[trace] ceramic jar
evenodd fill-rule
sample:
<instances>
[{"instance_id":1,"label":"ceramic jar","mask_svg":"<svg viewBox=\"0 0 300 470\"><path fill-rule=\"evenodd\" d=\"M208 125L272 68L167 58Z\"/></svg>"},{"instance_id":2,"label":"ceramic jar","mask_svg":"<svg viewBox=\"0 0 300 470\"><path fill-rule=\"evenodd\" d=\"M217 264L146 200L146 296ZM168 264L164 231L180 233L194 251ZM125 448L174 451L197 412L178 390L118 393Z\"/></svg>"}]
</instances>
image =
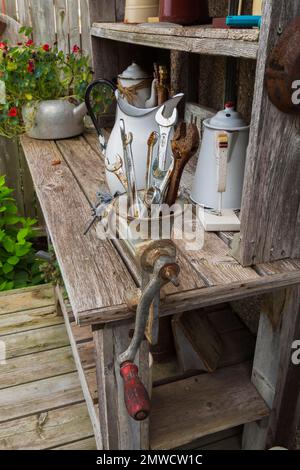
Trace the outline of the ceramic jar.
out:
<instances>
[{"instance_id":1,"label":"ceramic jar","mask_svg":"<svg viewBox=\"0 0 300 470\"><path fill-rule=\"evenodd\" d=\"M207 23L209 19L208 10L208 0L160 0L160 8L159 15L160 21L167 22L175 23L183 25L200 24Z\"/></svg>"},{"instance_id":2,"label":"ceramic jar","mask_svg":"<svg viewBox=\"0 0 300 470\"><path fill-rule=\"evenodd\" d=\"M159 0L126 0L125 9L125 23L142 23L147 22L149 17L158 17Z\"/></svg>"}]
</instances>

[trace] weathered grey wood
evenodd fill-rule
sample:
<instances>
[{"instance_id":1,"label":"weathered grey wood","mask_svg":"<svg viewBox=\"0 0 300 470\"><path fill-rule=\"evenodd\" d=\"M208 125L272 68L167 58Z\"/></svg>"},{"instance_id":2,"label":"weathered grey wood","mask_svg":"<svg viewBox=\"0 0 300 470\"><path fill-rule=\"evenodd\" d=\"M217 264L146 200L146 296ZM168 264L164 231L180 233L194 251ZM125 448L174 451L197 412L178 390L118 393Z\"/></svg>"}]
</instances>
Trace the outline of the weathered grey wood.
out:
<instances>
[{"instance_id":1,"label":"weathered grey wood","mask_svg":"<svg viewBox=\"0 0 300 470\"><path fill-rule=\"evenodd\" d=\"M14 190L13 196L15 197L20 214L24 216L24 201L22 187L22 177L19 162L19 150L17 141L15 139L11 140L1 136L0 139L0 173L6 176L6 184Z\"/></svg>"},{"instance_id":2,"label":"weathered grey wood","mask_svg":"<svg viewBox=\"0 0 300 470\"><path fill-rule=\"evenodd\" d=\"M264 21L262 26L253 105L252 122L246 168L241 218L241 226L240 259L245 266L278 259L300 257L299 235L300 231L300 194L298 190L300 182L299 151L299 115L288 115L281 112L270 102L264 83L264 78L268 56L280 37L277 30L279 26L284 29L288 22L300 13L300 3L292 0L265 0L263 13Z\"/></svg>"},{"instance_id":3,"label":"weathered grey wood","mask_svg":"<svg viewBox=\"0 0 300 470\"><path fill-rule=\"evenodd\" d=\"M57 407L62 407L68 404L81 402L83 398L82 392L77 372L71 373L34 382L28 384L24 384L0 390L1 410L0 423L32 414L45 412L49 409Z\"/></svg>"},{"instance_id":4,"label":"weathered grey wood","mask_svg":"<svg viewBox=\"0 0 300 470\"><path fill-rule=\"evenodd\" d=\"M67 7L67 3L66 0L56 0L54 1L56 21L57 43L58 49L63 51L65 53L69 53L69 36L68 38L69 27ZM78 12L78 6L77 9Z\"/></svg>"},{"instance_id":5,"label":"weathered grey wood","mask_svg":"<svg viewBox=\"0 0 300 470\"><path fill-rule=\"evenodd\" d=\"M30 26L31 24L30 4L30 0L17 0L18 2L18 16L19 22L23 25Z\"/></svg>"},{"instance_id":6,"label":"weathered grey wood","mask_svg":"<svg viewBox=\"0 0 300 470\"><path fill-rule=\"evenodd\" d=\"M99 413L102 432L103 444L105 450L112 449L118 449L122 450L129 449L146 449L149 442L148 427L148 423L139 423L132 420L128 415L124 402L123 382L119 372L119 366L117 362L117 356L126 349L130 341L129 332L133 327L131 321L114 326L105 326L104 329L98 329L94 330L94 339L97 362L97 377L99 404ZM149 382L149 347L144 344L140 350L136 361L140 369L140 376L146 387Z\"/></svg>"},{"instance_id":7,"label":"weathered grey wood","mask_svg":"<svg viewBox=\"0 0 300 470\"><path fill-rule=\"evenodd\" d=\"M39 413L26 417L0 424L0 450L32 450L49 449L81 439L91 437L91 425L85 402L61 408L43 413Z\"/></svg>"},{"instance_id":8,"label":"weathered grey wood","mask_svg":"<svg viewBox=\"0 0 300 470\"><path fill-rule=\"evenodd\" d=\"M91 40L90 29L91 25L90 10L90 0L80 0L81 18L81 43L82 51L86 54L91 56L91 60L93 60L93 58L91 54L92 47L91 46Z\"/></svg>"},{"instance_id":9,"label":"weathered grey wood","mask_svg":"<svg viewBox=\"0 0 300 470\"><path fill-rule=\"evenodd\" d=\"M50 305L52 306L46 307L36 308L15 313L3 314L0 317L0 337L3 335L12 334L16 332L27 331L49 326L57 325L63 323L62 319L55 310L55 305Z\"/></svg>"},{"instance_id":10,"label":"weathered grey wood","mask_svg":"<svg viewBox=\"0 0 300 470\"><path fill-rule=\"evenodd\" d=\"M80 46L80 42L81 40L80 35L79 16L78 5L78 0L68 0L67 7L68 18L69 30L69 34L70 50L72 50L75 45Z\"/></svg>"},{"instance_id":11,"label":"weathered grey wood","mask_svg":"<svg viewBox=\"0 0 300 470\"><path fill-rule=\"evenodd\" d=\"M33 38L37 44L44 43L48 43L52 46L55 41L55 26L54 19L53 0L44 0L41 3L40 0L31 0L31 14L33 30Z\"/></svg>"},{"instance_id":12,"label":"weathered grey wood","mask_svg":"<svg viewBox=\"0 0 300 470\"><path fill-rule=\"evenodd\" d=\"M98 450L103 450L103 444L100 424L97 413L94 406L93 398L91 395L86 375L84 369L84 364L80 355L80 346L76 342L70 322L68 313L66 309L61 290L59 287L56 287L56 292L64 318L66 327L70 342L76 367L78 372L79 378L89 414L93 428L95 437L96 445Z\"/></svg>"},{"instance_id":13,"label":"weathered grey wood","mask_svg":"<svg viewBox=\"0 0 300 470\"><path fill-rule=\"evenodd\" d=\"M19 312L25 310L29 310L34 305L35 308L46 307L54 305L53 290L52 286L48 285L37 286L29 288L17 289L13 291L6 291L0 293L0 315L5 314Z\"/></svg>"},{"instance_id":14,"label":"weathered grey wood","mask_svg":"<svg viewBox=\"0 0 300 470\"><path fill-rule=\"evenodd\" d=\"M19 357L8 359L5 364L1 365L0 384L0 389L2 389L48 378L63 375L67 373L74 372L76 369L71 348L68 345L51 351L44 351Z\"/></svg>"},{"instance_id":15,"label":"weathered grey wood","mask_svg":"<svg viewBox=\"0 0 300 470\"><path fill-rule=\"evenodd\" d=\"M166 49L173 49L201 54L220 55L256 59L258 47L257 41L257 33L242 32L240 34L233 35L225 30L215 30L208 28L187 29L186 32L180 28L172 28L164 30L156 30L150 27L141 27L128 25L108 23L95 23L90 31L93 36L119 41Z\"/></svg>"},{"instance_id":16,"label":"weathered grey wood","mask_svg":"<svg viewBox=\"0 0 300 470\"><path fill-rule=\"evenodd\" d=\"M250 382L250 365L246 363L240 365L219 370L214 374L205 374L170 384L154 388L152 398L153 408L150 425L150 437L151 449L155 450L174 449L207 435L256 420L268 415L269 411L266 405Z\"/></svg>"},{"instance_id":17,"label":"weathered grey wood","mask_svg":"<svg viewBox=\"0 0 300 470\"><path fill-rule=\"evenodd\" d=\"M75 450L76 451L80 451L85 450L83 451L92 450L97 450L95 439L92 437L77 441L76 442L53 448L50 450L64 450L71 451Z\"/></svg>"},{"instance_id":18,"label":"weathered grey wood","mask_svg":"<svg viewBox=\"0 0 300 470\"><path fill-rule=\"evenodd\" d=\"M15 19L17 19L17 13L16 4L16 0L9 0L7 1L6 2L6 14L11 17Z\"/></svg>"},{"instance_id":19,"label":"weathered grey wood","mask_svg":"<svg viewBox=\"0 0 300 470\"><path fill-rule=\"evenodd\" d=\"M272 410L270 419L261 423L252 424L245 428L243 443L244 449L263 449L278 445L288 448L292 448L300 417L299 398L299 385L300 381L299 366L293 365L291 359L293 341L299 338L300 334L300 291L299 286L285 290L284 303L278 293L274 294L273 308L264 307L261 316L252 376L252 381L263 398ZM278 318L278 313L273 309L282 304L281 315L274 324L274 315Z\"/></svg>"},{"instance_id":20,"label":"weathered grey wood","mask_svg":"<svg viewBox=\"0 0 300 470\"><path fill-rule=\"evenodd\" d=\"M75 318L81 312L93 309L98 305L100 309L115 305L123 311L125 302L124 298L126 291L135 287L134 283L128 272L109 241L97 239L95 227L84 237L84 232L89 222L90 206L88 202L58 150L54 142L39 142L23 137L22 141L41 205L66 285ZM58 168L51 165L54 158L62 161ZM85 292L84 296L78 294L78 289Z\"/></svg>"}]
</instances>

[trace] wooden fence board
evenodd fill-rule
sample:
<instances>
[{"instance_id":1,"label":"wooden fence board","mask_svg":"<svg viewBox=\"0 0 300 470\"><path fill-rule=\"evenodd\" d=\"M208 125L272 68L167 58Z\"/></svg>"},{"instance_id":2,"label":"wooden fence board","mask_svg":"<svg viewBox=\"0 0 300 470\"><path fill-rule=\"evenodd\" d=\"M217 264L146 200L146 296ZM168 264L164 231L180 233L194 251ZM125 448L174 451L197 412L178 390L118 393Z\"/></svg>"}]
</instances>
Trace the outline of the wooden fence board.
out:
<instances>
[{"instance_id":1,"label":"wooden fence board","mask_svg":"<svg viewBox=\"0 0 300 470\"><path fill-rule=\"evenodd\" d=\"M30 0L17 0L18 8L18 18L19 22L23 25L30 26L31 24L30 4Z\"/></svg>"},{"instance_id":2,"label":"wooden fence board","mask_svg":"<svg viewBox=\"0 0 300 470\"><path fill-rule=\"evenodd\" d=\"M57 44L59 50L61 50L65 53L69 53L69 41L68 34L69 28L68 19L67 4L66 0L54 0L55 13L56 17Z\"/></svg>"},{"instance_id":3,"label":"wooden fence board","mask_svg":"<svg viewBox=\"0 0 300 470\"><path fill-rule=\"evenodd\" d=\"M53 44L55 41L55 26L53 4L53 0L43 0L43 3L39 0L31 0L31 5L33 33L33 38L36 43L46 43Z\"/></svg>"},{"instance_id":4,"label":"wooden fence board","mask_svg":"<svg viewBox=\"0 0 300 470\"><path fill-rule=\"evenodd\" d=\"M81 42L80 35L79 12L79 4L78 0L68 0L67 7L68 16L69 34L69 38L70 50L72 50L75 44L76 45L80 45L80 40Z\"/></svg>"}]
</instances>

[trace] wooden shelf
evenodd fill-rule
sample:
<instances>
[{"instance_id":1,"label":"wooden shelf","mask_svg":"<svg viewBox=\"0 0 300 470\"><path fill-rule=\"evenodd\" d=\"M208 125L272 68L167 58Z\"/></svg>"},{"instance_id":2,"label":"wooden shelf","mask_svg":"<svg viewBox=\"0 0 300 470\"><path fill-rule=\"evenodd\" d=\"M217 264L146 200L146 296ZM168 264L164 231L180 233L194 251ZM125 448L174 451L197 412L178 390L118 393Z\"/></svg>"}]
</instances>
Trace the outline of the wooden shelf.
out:
<instances>
[{"instance_id":1,"label":"wooden shelf","mask_svg":"<svg viewBox=\"0 0 300 470\"><path fill-rule=\"evenodd\" d=\"M150 423L150 436L151 450L165 450L178 448L206 436L261 419L269 414L269 410L251 382L251 366L248 362L239 365L222 369L212 374L206 374L154 388L152 396L152 409Z\"/></svg>"},{"instance_id":2,"label":"wooden shelf","mask_svg":"<svg viewBox=\"0 0 300 470\"><path fill-rule=\"evenodd\" d=\"M209 55L227 56L253 59L257 58L259 34L259 29L214 29L210 26L185 27L177 26L156 27L150 24L133 25L129 25L121 23L94 23L91 30L92 36L118 41L153 47L157 48L170 49Z\"/></svg>"}]
</instances>

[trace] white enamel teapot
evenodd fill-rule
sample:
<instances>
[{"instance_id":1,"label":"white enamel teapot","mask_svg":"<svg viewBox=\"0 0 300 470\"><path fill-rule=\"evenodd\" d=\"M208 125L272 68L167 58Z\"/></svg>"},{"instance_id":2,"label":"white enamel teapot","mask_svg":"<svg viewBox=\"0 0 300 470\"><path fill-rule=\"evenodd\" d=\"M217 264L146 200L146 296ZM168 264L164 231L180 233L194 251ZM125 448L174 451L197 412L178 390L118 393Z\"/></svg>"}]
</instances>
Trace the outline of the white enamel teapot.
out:
<instances>
[{"instance_id":1,"label":"white enamel teapot","mask_svg":"<svg viewBox=\"0 0 300 470\"><path fill-rule=\"evenodd\" d=\"M138 108L154 108L157 104L157 80L152 78L149 74L142 70L140 66L133 62L129 67L118 76L118 87L121 97L126 100L129 104Z\"/></svg>"},{"instance_id":2,"label":"white enamel teapot","mask_svg":"<svg viewBox=\"0 0 300 470\"><path fill-rule=\"evenodd\" d=\"M240 114L234 110L234 103L227 103L224 110L220 111L212 118L204 121L204 133L191 195L193 202L218 212L222 209L240 209L242 196L246 156L249 139L249 127L242 118Z\"/></svg>"},{"instance_id":3,"label":"white enamel teapot","mask_svg":"<svg viewBox=\"0 0 300 470\"><path fill-rule=\"evenodd\" d=\"M121 93L112 82L102 79L98 79L91 83L87 89L86 96L86 104L87 108L98 134L101 149L106 161L106 178L109 189L112 195L124 192L124 188L117 174L108 170L107 164L111 167L120 164L120 157L124 170L125 165L123 155L123 145L120 130L120 121L124 122L125 128L127 134L132 133L132 151L135 169L137 190L145 189L146 183L146 179L148 144L148 140L151 133L155 132L159 133L159 127L155 119L159 107L145 108L141 108L128 103L126 99L121 96ZM94 113L91 95L94 87L108 85L114 92L117 102L115 124L107 142L104 136L104 133L100 127L97 118ZM179 94L165 102L164 116L168 118L172 115L174 110L183 97L183 94ZM167 164L171 162L171 147L169 143L169 148L167 152L168 158ZM158 142L153 149L154 155L158 150Z\"/></svg>"}]
</instances>

